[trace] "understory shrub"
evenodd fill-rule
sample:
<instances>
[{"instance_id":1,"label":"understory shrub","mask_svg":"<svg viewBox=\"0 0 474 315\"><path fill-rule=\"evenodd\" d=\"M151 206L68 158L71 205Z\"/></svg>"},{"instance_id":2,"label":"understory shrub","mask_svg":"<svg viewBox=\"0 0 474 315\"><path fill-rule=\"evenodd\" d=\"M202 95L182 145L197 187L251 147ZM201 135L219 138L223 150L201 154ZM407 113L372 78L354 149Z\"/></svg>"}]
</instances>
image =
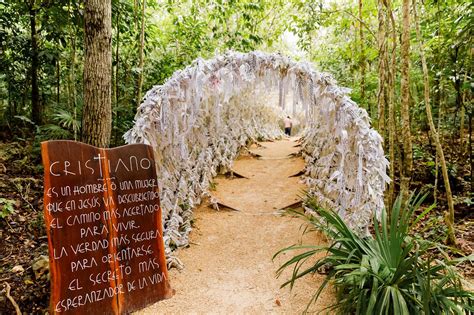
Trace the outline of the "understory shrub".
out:
<instances>
[{"instance_id":1,"label":"understory shrub","mask_svg":"<svg viewBox=\"0 0 474 315\"><path fill-rule=\"evenodd\" d=\"M309 230L323 231L330 238L330 244L322 246L294 245L280 250L275 256L288 251L299 251L276 271L278 276L288 267L293 267L292 277L281 285L293 287L296 280L324 269L328 270L326 278L308 303L307 310L312 303L316 302L322 291L331 282L336 290L337 303L327 308L328 311L336 311L341 314L468 314L474 313L474 293L463 288L462 278L456 270L455 265L466 260L473 260L473 255L459 259L453 259L436 253L443 252L443 245L417 237L411 233L416 225L433 207L429 207L420 214L415 213L427 195L412 195L403 207L400 197L395 201L389 219L386 210L382 211L380 220L374 219L374 231L372 236L362 237L354 233L335 212L318 207L314 200L308 199L307 208L316 214L309 215L293 212L307 221ZM316 258L315 255L322 252L327 254L321 258Z\"/></svg>"}]
</instances>

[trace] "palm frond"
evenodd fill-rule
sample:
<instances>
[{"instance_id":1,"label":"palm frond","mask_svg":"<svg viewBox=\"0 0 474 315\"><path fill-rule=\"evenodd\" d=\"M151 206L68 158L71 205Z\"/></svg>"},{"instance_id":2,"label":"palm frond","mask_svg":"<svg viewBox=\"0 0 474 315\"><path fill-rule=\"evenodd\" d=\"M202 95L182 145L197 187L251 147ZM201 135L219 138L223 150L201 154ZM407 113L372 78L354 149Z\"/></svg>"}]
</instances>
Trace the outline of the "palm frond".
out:
<instances>
[{"instance_id":1,"label":"palm frond","mask_svg":"<svg viewBox=\"0 0 474 315\"><path fill-rule=\"evenodd\" d=\"M416 216L417 211L427 196L425 193L412 194L404 204L399 196L395 201L389 217L386 211L382 211L379 219L374 218L374 236L362 237L349 228L338 214L333 211L322 208L312 199L304 204L317 216L298 213L293 213L310 225L308 229L324 231L333 242L322 246L310 245L294 245L283 249L276 253L274 258L284 252L296 250L305 252L297 254L285 262L277 271L279 277L287 267L294 267L291 276L281 287L288 285L292 288L297 280L309 274L316 272L323 266L327 265L332 268L309 302L306 310L317 301L323 289L332 282L338 293L338 301L327 309L337 310L342 314L350 313L361 314L464 314L473 311L474 299L473 293L464 289L461 283L461 278L454 266L462 261L473 260L474 255L454 260L445 259L433 261L429 252L441 245L431 241L416 238L410 234L420 220L433 209L433 204ZM325 251L327 256L311 259L316 254Z\"/></svg>"}]
</instances>

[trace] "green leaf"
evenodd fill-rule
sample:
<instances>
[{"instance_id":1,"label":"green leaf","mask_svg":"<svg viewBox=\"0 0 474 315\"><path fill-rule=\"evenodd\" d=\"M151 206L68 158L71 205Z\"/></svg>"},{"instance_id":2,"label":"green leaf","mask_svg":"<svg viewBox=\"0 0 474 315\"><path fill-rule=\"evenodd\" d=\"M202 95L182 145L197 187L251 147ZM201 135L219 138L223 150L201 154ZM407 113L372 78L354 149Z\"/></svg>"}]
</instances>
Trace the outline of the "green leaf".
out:
<instances>
[{"instance_id":1,"label":"green leaf","mask_svg":"<svg viewBox=\"0 0 474 315\"><path fill-rule=\"evenodd\" d=\"M15 212L14 206L16 202L13 200L4 198L0 198L0 208L1 206L0 217L1 219L5 219Z\"/></svg>"}]
</instances>

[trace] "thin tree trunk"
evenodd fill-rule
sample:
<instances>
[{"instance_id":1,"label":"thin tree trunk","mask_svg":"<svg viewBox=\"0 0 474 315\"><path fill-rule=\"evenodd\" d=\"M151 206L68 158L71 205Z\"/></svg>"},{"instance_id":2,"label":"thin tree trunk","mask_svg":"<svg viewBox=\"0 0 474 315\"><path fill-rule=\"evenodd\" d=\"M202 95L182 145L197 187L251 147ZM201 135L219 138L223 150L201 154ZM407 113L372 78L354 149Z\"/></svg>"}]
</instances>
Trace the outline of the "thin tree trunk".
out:
<instances>
[{"instance_id":1,"label":"thin tree trunk","mask_svg":"<svg viewBox=\"0 0 474 315\"><path fill-rule=\"evenodd\" d=\"M444 95L443 76L441 70L439 75L437 74L435 78L436 86L437 87L435 97L436 95L435 106L437 103L438 109L438 114L437 125L436 129L439 134L442 134L440 127L444 111L443 112L445 100ZM434 197L434 201L437 205L438 194L439 172L439 157L435 146L435 178L433 195ZM438 1L437 6L437 10L438 34L439 37L442 38L442 33L440 7ZM437 62L439 69L443 69L444 65L444 62L442 58L439 58L441 55L439 46L437 48L436 54L438 58Z\"/></svg>"},{"instance_id":2,"label":"thin tree trunk","mask_svg":"<svg viewBox=\"0 0 474 315\"><path fill-rule=\"evenodd\" d=\"M446 224L448 228L448 243L453 245L456 243L456 239L454 229L454 205L445 158L444 154L438 134L434 124L431 110L430 97L429 76L428 69L424 53L424 47L423 40L420 33L419 24L416 7L416 0L413 0L413 8L417 38L420 48L419 50L421 59L423 72L424 94L425 107L428 121L432 137L435 143L441 166L442 173L446 191L446 195L448 203L448 212L445 216Z\"/></svg>"},{"instance_id":3,"label":"thin tree trunk","mask_svg":"<svg viewBox=\"0 0 474 315\"><path fill-rule=\"evenodd\" d=\"M410 63L410 0L403 0L402 11L402 25L401 48L401 107L400 105L402 127L401 134L403 141L403 147L401 185L400 189L402 197L405 202L408 198L412 172L413 168L410 116L410 72L409 74Z\"/></svg>"},{"instance_id":4,"label":"thin tree trunk","mask_svg":"<svg viewBox=\"0 0 474 315\"><path fill-rule=\"evenodd\" d=\"M474 191L474 175L473 177L474 169L473 149L472 144L472 136L473 132L472 127L472 108L471 111L469 113L469 124L468 128L469 132L469 150L470 154L469 155L470 159L471 171L470 178L471 176L471 191Z\"/></svg>"},{"instance_id":5,"label":"thin tree trunk","mask_svg":"<svg viewBox=\"0 0 474 315\"><path fill-rule=\"evenodd\" d=\"M73 106L71 105L72 101L71 92L72 87L71 78L71 73L70 75L71 70L69 68L69 72L67 76L66 89L66 98L67 106L69 110L73 109Z\"/></svg>"},{"instance_id":6,"label":"thin tree trunk","mask_svg":"<svg viewBox=\"0 0 474 315\"><path fill-rule=\"evenodd\" d=\"M141 102L142 94L143 77L144 69L144 36L145 22L145 18L146 0L143 0L142 5L141 27L140 40L139 64L139 67L140 71L138 76L137 97L137 103L136 105L138 108Z\"/></svg>"},{"instance_id":7,"label":"thin tree trunk","mask_svg":"<svg viewBox=\"0 0 474 315\"><path fill-rule=\"evenodd\" d=\"M11 85L10 78L8 72L7 73L7 107L9 110L9 118L11 118L15 115L14 113L14 109L12 105L13 103L11 100Z\"/></svg>"},{"instance_id":8,"label":"thin tree trunk","mask_svg":"<svg viewBox=\"0 0 474 315\"><path fill-rule=\"evenodd\" d=\"M440 105L441 99L441 78L442 74L435 74L435 77L433 78L435 89L433 104L433 107L439 109ZM438 66L440 64L440 60L438 58L437 62ZM439 51L435 52L439 55ZM438 111L438 119L439 117L439 110Z\"/></svg>"},{"instance_id":9,"label":"thin tree trunk","mask_svg":"<svg viewBox=\"0 0 474 315\"><path fill-rule=\"evenodd\" d=\"M440 126L441 126L441 121L444 114L445 95L442 91L442 78L440 78L439 83L439 104L438 117L436 131L437 129L438 134L442 134ZM434 194L434 202L437 203L438 192L439 170L439 156L437 150L435 148L435 173ZM442 140L442 138L439 139Z\"/></svg>"},{"instance_id":10,"label":"thin tree trunk","mask_svg":"<svg viewBox=\"0 0 474 315\"><path fill-rule=\"evenodd\" d=\"M25 85L22 95L22 100L21 104L22 106L20 107L25 108L26 106L26 102L28 95L28 87Z\"/></svg>"},{"instance_id":11,"label":"thin tree trunk","mask_svg":"<svg viewBox=\"0 0 474 315\"><path fill-rule=\"evenodd\" d=\"M452 78L453 76L454 80L453 84L456 92L456 103L454 115L454 126L458 125L457 124L457 120L459 111L462 102L461 87L461 81L460 77L461 75L458 63L463 63L459 59L459 45L452 45L455 47L452 49L453 53L451 56L452 62L454 64ZM450 137L451 141L451 145L453 146L455 145L456 133L453 132Z\"/></svg>"},{"instance_id":12,"label":"thin tree trunk","mask_svg":"<svg viewBox=\"0 0 474 315\"><path fill-rule=\"evenodd\" d=\"M110 141L111 129L111 53L112 49L111 44L111 0L85 0L85 34L84 38L85 46L84 73L84 99L82 133L82 140L89 144L100 147L108 147Z\"/></svg>"},{"instance_id":13,"label":"thin tree trunk","mask_svg":"<svg viewBox=\"0 0 474 315\"><path fill-rule=\"evenodd\" d=\"M464 139L465 135L464 131L465 127L464 124L465 108L463 102L461 103L460 122L460 136L459 134L460 140L460 145L459 143L460 152L461 156L464 156L465 151L464 150Z\"/></svg>"},{"instance_id":14,"label":"thin tree trunk","mask_svg":"<svg viewBox=\"0 0 474 315\"><path fill-rule=\"evenodd\" d=\"M464 125L465 111L465 107L464 105L466 100L467 92L462 93L461 105L460 122L460 145L459 143L460 153L463 158L465 153L464 146L464 139L465 135L464 131L465 127ZM467 82L467 71L466 71L463 82Z\"/></svg>"},{"instance_id":15,"label":"thin tree trunk","mask_svg":"<svg viewBox=\"0 0 474 315\"><path fill-rule=\"evenodd\" d=\"M124 91L122 95L122 99L121 101L126 104L134 103L133 102L132 97ZM124 75L122 84L125 88L129 85L130 81L130 76L128 75ZM114 132L114 142L118 144L118 140L120 137L119 132L120 131L116 128ZM123 65L124 69L123 72L126 73L130 73L129 63L124 62ZM120 121L121 117L121 115L120 111L117 111L114 118L116 121ZM126 55L124 58L127 59Z\"/></svg>"},{"instance_id":16,"label":"thin tree trunk","mask_svg":"<svg viewBox=\"0 0 474 315\"><path fill-rule=\"evenodd\" d=\"M56 86L57 92L56 90L57 97L56 101L59 106L60 102L60 60L58 55L58 59L56 61L56 69L57 79Z\"/></svg>"},{"instance_id":17,"label":"thin tree trunk","mask_svg":"<svg viewBox=\"0 0 474 315\"><path fill-rule=\"evenodd\" d=\"M119 64L120 60L119 56L120 38L120 29L119 25L120 19L120 13L118 10L117 15L116 22L117 26L116 31L117 32L116 37L116 41L115 62L115 90L114 94L115 98L114 100L115 102L115 106L118 106L119 98L119 86L118 82L119 72Z\"/></svg>"},{"instance_id":18,"label":"thin tree trunk","mask_svg":"<svg viewBox=\"0 0 474 315\"><path fill-rule=\"evenodd\" d=\"M390 209L395 199L395 137L396 133L395 110L395 99L394 95L395 91L395 82L397 67L396 49L397 47L396 24L392 10L390 0L387 0L385 4L387 9L388 16L391 23L391 38L392 46L390 60L390 65L388 68L388 84L387 88L388 110L389 151L390 167L389 175L392 181L389 186L388 201L388 209Z\"/></svg>"},{"instance_id":19,"label":"thin tree trunk","mask_svg":"<svg viewBox=\"0 0 474 315\"><path fill-rule=\"evenodd\" d=\"M377 35L379 55L378 72L379 79L378 81L379 85L377 95L378 121L378 130L381 135L385 140L385 107L387 98L386 97L386 89L385 85L387 81L387 76L386 72L387 64L386 23L386 16L383 5L382 0L378 0L378 31ZM386 147L385 141L384 146Z\"/></svg>"},{"instance_id":20,"label":"thin tree trunk","mask_svg":"<svg viewBox=\"0 0 474 315\"><path fill-rule=\"evenodd\" d=\"M77 96L75 84L76 84L75 70L76 66L76 41L75 37L71 37L71 44L72 48L71 53L71 60L70 75L71 93L72 103L73 109L76 109L77 105Z\"/></svg>"},{"instance_id":21,"label":"thin tree trunk","mask_svg":"<svg viewBox=\"0 0 474 315\"><path fill-rule=\"evenodd\" d=\"M12 98L11 92L13 89L11 81L12 80L10 71L8 71L7 74L8 87L7 90L8 95L7 98L8 106L10 115L9 116L9 120L10 122L13 118L13 117L17 115L16 103Z\"/></svg>"},{"instance_id":22,"label":"thin tree trunk","mask_svg":"<svg viewBox=\"0 0 474 315\"><path fill-rule=\"evenodd\" d=\"M75 72L76 64L76 41L74 36L72 39L71 64L70 72L71 94L74 120L77 121L77 103L76 82ZM74 124L73 128L74 134L74 139L77 140L78 134L78 129Z\"/></svg>"},{"instance_id":23,"label":"thin tree trunk","mask_svg":"<svg viewBox=\"0 0 474 315\"><path fill-rule=\"evenodd\" d=\"M139 0L134 0L133 12L133 16L135 25L135 30L138 30L138 4Z\"/></svg>"},{"instance_id":24,"label":"thin tree trunk","mask_svg":"<svg viewBox=\"0 0 474 315\"><path fill-rule=\"evenodd\" d=\"M36 21L36 8L34 8L34 3L30 3L29 6L30 30L31 30L31 70L30 68L31 76L31 93L32 115L32 121L38 125L42 124L43 109L40 101L38 79L38 73L39 63L37 34Z\"/></svg>"},{"instance_id":25,"label":"thin tree trunk","mask_svg":"<svg viewBox=\"0 0 474 315\"><path fill-rule=\"evenodd\" d=\"M116 109L114 112L114 117L113 122L118 122L119 121L118 116L118 110L120 95L119 82L119 73L120 57L119 53L120 41L120 29L119 25L120 21L120 11L117 12L116 25L117 25L116 30L117 34L116 35L116 41L115 64L115 93L114 91L115 99L115 105ZM114 146L115 145L117 145L118 133L118 128L114 128L115 132L113 131Z\"/></svg>"},{"instance_id":26,"label":"thin tree trunk","mask_svg":"<svg viewBox=\"0 0 474 315\"><path fill-rule=\"evenodd\" d=\"M68 88L69 96L70 100L68 100L68 105L70 110L72 110L74 120L77 121L77 104L76 81L75 73L76 65L76 32L74 26L72 22L69 35L70 39L71 46L70 67L68 77ZM77 140L78 138L78 128L74 123L73 127L74 139ZM69 1L68 10L71 8L71 1ZM72 13L70 11L70 16Z\"/></svg>"},{"instance_id":27,"label":"thin tree trunk","mask_svg":"<svg viewBox=\"0 0 474 315\"><path fill-rule=\"evenodd\" d=\"M359 0L358 4L359 4L358 8L359 22L359 28L360 52L360 56L359 62L361 79L360 77L360 94L361 104L364 104L370 116L371 116L370 107L369 102L366 101L365 88L366 64L364 46L364 40L363 23L362 4L362 0Z\"/></svg>"}]
</instances>

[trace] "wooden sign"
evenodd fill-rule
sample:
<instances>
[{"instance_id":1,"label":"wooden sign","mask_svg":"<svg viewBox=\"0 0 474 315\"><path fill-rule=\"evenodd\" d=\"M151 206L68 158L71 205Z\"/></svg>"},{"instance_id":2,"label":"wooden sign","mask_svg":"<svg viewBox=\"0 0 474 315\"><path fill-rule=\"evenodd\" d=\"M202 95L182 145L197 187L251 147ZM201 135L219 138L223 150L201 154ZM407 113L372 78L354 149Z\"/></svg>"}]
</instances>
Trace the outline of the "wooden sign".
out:
<instances>
[{"instance_id":1,"label":"wooden sign","mask_svg":"<svg viewBox=\"0 0 474 315\"><path fill-rule=\"evenodd\" d=\"M153 152L149 145L135 144L112 149L102 149L72 141L48 141L41 144L44 172L44 213L49 245L51 284L51 296L50 303L52 313L83 314L123 314L139 309L159 300L171 297L174 291L169 286L162 234L161 212Z\"/></svg>"}]
</instances>

